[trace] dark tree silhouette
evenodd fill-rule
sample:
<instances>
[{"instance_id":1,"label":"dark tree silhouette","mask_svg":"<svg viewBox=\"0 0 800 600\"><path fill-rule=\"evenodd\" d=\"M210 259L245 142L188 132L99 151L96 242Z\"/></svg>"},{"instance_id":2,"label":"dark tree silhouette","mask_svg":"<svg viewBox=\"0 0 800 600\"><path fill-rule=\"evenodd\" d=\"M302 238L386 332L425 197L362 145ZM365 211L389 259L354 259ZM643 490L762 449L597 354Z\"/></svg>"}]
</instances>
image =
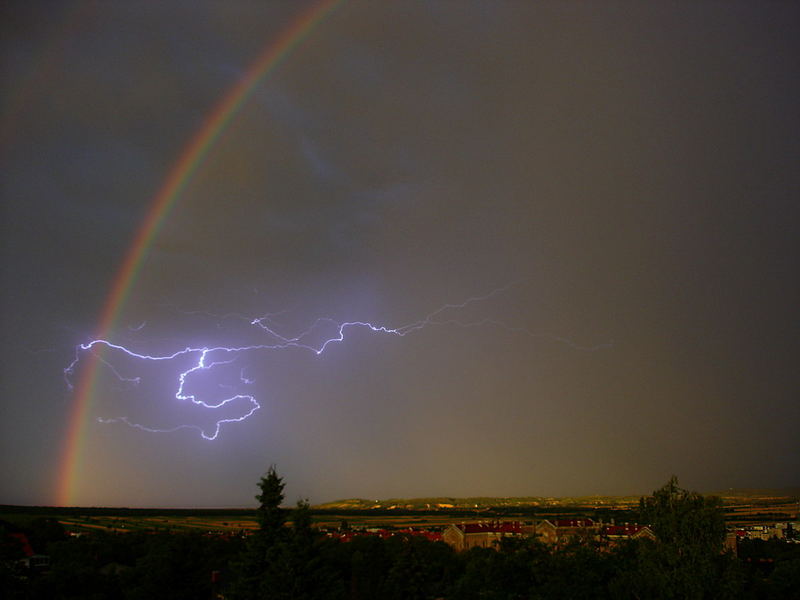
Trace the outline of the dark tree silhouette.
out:
<instances>
[{"instance_id":1,"label":"dark tree silhouette","mask_svg":"<svg viewBox=\"0 0 800 600\"><path fill-rule=\"evenodd\" d=\"M259 529L250 539L239 563L236 568L236 578L229 596L236 599L279 599L294 600L340 598L344 596L344 589L334 570L325 564L319 547L323 541L313 529L308 502L300 500L292 514L292 528L287 527L287 510L282 508L284 484L273 465L259 482L257 517Z\"/></svg>"},{"instance_id":2,"label":"dark tree silhouette","mask_svg":"<svg viewBox=\"0 0 800 600\"><path fill-rule=\"evenodd\" d=\"M725 529L721 500L716 497L707 497L680 487L675 476L649 497L640 499L639 511L641 520L650 524L658 541L641 540L618 554L620 573L612 585L614 596L622 598L647 598L654 597L670 599L736 598L739 594L740 582L732 556L722 553Z\"/></svg>"},{"instance_id":3,"label":"dark tree silhouette","mask_svg":"<svg viewBox=\"0 0 800 600\"><path fill-rule=\"evenodd\" d=\"M229 596L234 599L253 600L264 597L262 593L264 574L274 564L276 549L285 537L286 512L281 505L284 499L283 492L285 485L273 464L260 479L258 485L260 492L255 498L259 503L256 512L256 516L259 528L255 534L251 535L241 556L234 566L234 579Z\"/></svg>"},{"instance_id":4,"label":"dark tree silhouette","mask_svg":"<svg viewBox=\"0 0 800 600\"><path fill-rule=\"evenodd\" d=\"M642 521L650 524L660 543L674 548L680 554L697 554L718 553L722 550L725 534L725 525L721 499L713 496L706 497L701 494L681 488L676 477L672 476L668 482L649 497L641 498L639 508Z\"/></svg>"},{"instance_id":5,"label":"dark tree silhouette","mask_svg":"<svg viewBox=\"0 0 800 600\"><path fill-rule=\"evenodd\" d=\"M259 533L270 543L275 543L283 534L286 521L286 510L281 507L284 497L283 491L285 486L283 479L277 474L276 467L272 465L265 475L261 477L258 486L261 492L255 497L259 504L256 513L260 529Z\"/></svg>"}]
</instances>

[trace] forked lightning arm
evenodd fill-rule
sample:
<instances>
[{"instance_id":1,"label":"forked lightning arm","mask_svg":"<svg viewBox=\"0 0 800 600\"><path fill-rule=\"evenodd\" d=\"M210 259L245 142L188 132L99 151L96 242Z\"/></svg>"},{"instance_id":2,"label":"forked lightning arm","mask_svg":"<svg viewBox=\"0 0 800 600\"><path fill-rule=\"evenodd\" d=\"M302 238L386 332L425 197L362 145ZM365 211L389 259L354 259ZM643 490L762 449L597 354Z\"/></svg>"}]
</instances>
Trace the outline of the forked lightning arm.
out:
<instances>
[{"instance_id":1,"label":"forked lightning arm","mask_svg":"<svg viewBox=\"0 0 800 600\"><path fill-rule=\"evenodd\" d=\"M206 409L218 409L236 400L246 400L250 405L249 411L238 417L217 420L213 433L209 434L197 425L181 425L164 429L156 429L132 422L128 417L98 418L101 423L121 422L135 428L150 432L172 432L183 429L198 429L204 439L211 440L217 439L222 423L242 422L261 407L253 395L237 394L215 403L208 403L185 391L186 379L196 373L234 362L239 354L267 350L299 348L321 355L331 344L345 341L345 331L354 328L367 329L375 333L395 335L401 337L428 326L449 324L462 327L493 326L535 337L543 337L524 328L511 327L499 321L487 318L475 321L463 321L451 318L445 320L439 319L446 311L462 309L473 303L483 301L506 291L519 282L515 282L492 291L485 295L470 298L458 304L446 304L416 322L393 328L364 321L338 322L329 318L319 318L305 331L294 337L287 337L276 332L269 324L270 315L249 320L250 324L258 327L274 339L274 343L231 347L224 346L206 347L189 347L170 354L156 356L138 353L107 340L97 339L77 346L75 358L63 371L68 386L72 390L72 379L83 354L94 351L95 347L102 346L119 351L133 358L144 361L169 361L184 356L197 355L196 363L190 368L178 374L175 398L180 401L187 401ZM335 333L323 341L314 345L305 341L323 323L334 325ZM135 384L139 384L140 378L125 378L103 358L96 356L119 380ZM577 349L591 351L609 346L582 347L564 338L545 336ZM245 385L253 384L254 380L247 378L242 367L239 374L240 381Z\"/></svg>"}]
</instances>

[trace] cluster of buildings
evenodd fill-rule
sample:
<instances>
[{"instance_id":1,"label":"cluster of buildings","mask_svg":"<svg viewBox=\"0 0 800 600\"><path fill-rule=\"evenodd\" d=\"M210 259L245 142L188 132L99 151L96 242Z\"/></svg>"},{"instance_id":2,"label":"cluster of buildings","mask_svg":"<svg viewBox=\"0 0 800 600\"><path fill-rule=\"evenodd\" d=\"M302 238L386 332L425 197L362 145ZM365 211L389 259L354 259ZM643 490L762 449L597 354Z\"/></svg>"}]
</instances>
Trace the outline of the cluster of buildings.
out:
<instances>
[{"instance_id":1,"label":"cluster of buildings","mask_svg":"<svg viewBox=\"0 0 800 600\"><path fill-rule=\"evenodd\" d=\"M580 519L556 519L531 522L509 521L486 521L452 524L445 527L443 531L410 528L398 529L372 528L336 530L323 530L327 537L347 543L358 537L378 537L385 539L396 536L417 536L433 541L443 541L458 551L464 551L474 547L497 548L503 538L522 538L533 537L546 544L560 549L570 543L591 543L602 549L610 548L622 541L633 539L656 539L653 531L647 526L634 523L621 524L597 522L587 518Z\"/></svg>"},{"instance_id":2,"label":"cluster of buildings","mask_svg":"<svg viewBox=\"0 0 800 600\"><path fill-rule=\"evenodd\" d=\"M570 543L594 543L602 549L612 547L623 540L638 539L655 539L655 534L648 526L632 523L621 524L597 522L591 519L565 519L543 520L524 524L518 521L489 521L485 522L452 524L447 527L442 534L443 540L457 551L467 550L474 547L495 548L502 539L512 537L533 537L546 544L560 548Z\"/></svg>"},{"instance_id":3,"label":"cluster of buildings","mask_svg":"<svg viewBox=\"0 0 800 600\"><path fill-rule=\"evenodd\" d=\"M586 518L548 519L531 522L493 520L452 524L445 527L443 531L411 528L396 529L376 528L333 530L323 530L329 538L345 542L351 542L354 538L372 536L386 539L396 536L419 536L431 541L443 541L459 552L476 547L497 549L502 539L532 537L545 544L560 549L571 543L588 543L601 550L607 550L626 540L646 539L655 540L656 536L649 526L636 523L606 523ZM738 554L738 545L743 539L780 540L800 544L800 522L751 525L728 529L723 550Z\"/></svg>"},{"instance_id":4,"label":"cluster of buildings","mask_svg":"<svg viewBox=\"0 0 800 600\"><path fill-rule=\"evenodd\" d=\"M794 543L800 543L800 522L784 522L768 525L764 524L743 526L728 532L734 534L737 540L750 539L758 539L766 541L772 539L776 539Z\"/></svg>"}]
</instances>

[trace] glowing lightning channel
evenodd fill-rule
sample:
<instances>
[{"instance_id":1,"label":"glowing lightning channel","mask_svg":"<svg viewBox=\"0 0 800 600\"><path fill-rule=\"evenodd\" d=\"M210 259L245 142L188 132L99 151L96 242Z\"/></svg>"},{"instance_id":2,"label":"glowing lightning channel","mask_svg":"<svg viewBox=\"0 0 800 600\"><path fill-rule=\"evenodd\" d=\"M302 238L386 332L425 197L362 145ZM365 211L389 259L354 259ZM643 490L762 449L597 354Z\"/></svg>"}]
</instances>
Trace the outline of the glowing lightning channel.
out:
<instances>
[{"instance_id":1,"label":"glowing lightning channel","mask_svg":"<svg viewBox=\"0 0 800 600\"><path fill-rule=\"evenodd\" d=\"M536 334L525 328L508 326L500 321L488 318L472 321L465 321L454 318L442 319L446 311L462 309L472 304L487 300L508 290L522 282L517 281L493 290L485 295L472 297L460 303L446 304L417 321L395 328L363 321L352 321L340 322L328 317L318 318L304 331L293 337L287 337L274 330L269 321L276 313L256 318L247 319L250 325L257 327L274 339L273 343L231 347L222 346L210 347L190 347L165 355L151 355L138 353L107 340L97 339L77 346L74 360L64 369L64 376L68 386L72 389L71 380L84 352L95 352L95 346L101 346L121 352L130 357L144 361L166 362L185 356L197 355L196 364L177 375L177 387L174 396L180 402L190 402L205 409L219 409L237 400L244 400L250 404L249 411L238 417L217 420L212 434L207 434L203 428L197 425L183 424L167 429L150 428L132 421L128 417L98 418L99 423L123 423L131 427L153 433L169 433L184 429L197 429L205 440L214 440L218 437L222 424L245 421L261 407L253 395L245 394L236 394L215 403L204 402L186 391L187 379L202 371L209 371L219 366L233 364L239 354L256 351L300 348L321 356L331 344L344 342L347 329L364 328L376 333L395 335L401 337L429 326L454 325L465 328L469 327L492 326L533 337L546 337L579 350L592 351L611 346L606 344L590 347L581 346L565 338L544 334ZM315 345L306 341L323 324L334 325L335 333ZM138 384L140 377L130 378L125 377L107 361L98 357L120 381ZM240 368L239 377L242 384L251 385L256 381L245 376L245 368ZM223 317L243 318L240 314L230 313Z\"/></svg>"},{"instance_id":2,"label":"glowing lightning channel","mask_svg":"<svg viewBox=\"0 0 800 600\"><path fill-rule=\"evenodd\" d=\"M76 357L64 370L65 377L71 388L70 379L80 359L80 351L90 351L96 346L100 345L120 351L129 356L140 360L151 361L169 361L185 355L197 354L199 358L196 365L178 374L178 384L175 398L180 401L189 401L196 405L209 409L218 409L236 400L247 400L252 407L246 414L236 418L217 420L213 435L208 435L200 426L190 425L182 425L168 429L154 429L132 422L126 417L106 419L98 418L100 423L122 422L130 426L153 433L166 433L188 428L199 430L203 438L210 440L217 439L222 423L241 422L261 407L252 395L239 394L226 398L216 403L210 403L197 399L195 395L185 393L186 378L193 373L203 370L209 370L219 365L230 364L236 359L205 362L208 355L215 352L236 353L263 349L276 348L262 345L241 347L187 348L168 355L156 356L137 353L117 344L104 340L95 340L79 345L76 350ZM139 381L139 378L132 379L123 377L117 370L106 361L101 359L103 363L110 367L115 376L124 381ZM252 383L252 382L241 375L242 383Z\"/></svg>"},{"instance_id":3,"label":"glowing lightning channel","mask_svg":"<svg viewBox=\"0 0 800 600\"><path fill-rule=\"evenodd\" d=\"M95 354L95 357L111 371L120 382L131 383L135 386L141 382L141 377L125 377L110 363L99 355ZM70 391L74 389L69 377L72 373L74 368L80 360L80 357L78 349L76 349L76 356L73 361L64 371L65 380ZM81 345L77 348L81 350L91 350L91 344L86 345Z\"/></svg>"}]
</instances>

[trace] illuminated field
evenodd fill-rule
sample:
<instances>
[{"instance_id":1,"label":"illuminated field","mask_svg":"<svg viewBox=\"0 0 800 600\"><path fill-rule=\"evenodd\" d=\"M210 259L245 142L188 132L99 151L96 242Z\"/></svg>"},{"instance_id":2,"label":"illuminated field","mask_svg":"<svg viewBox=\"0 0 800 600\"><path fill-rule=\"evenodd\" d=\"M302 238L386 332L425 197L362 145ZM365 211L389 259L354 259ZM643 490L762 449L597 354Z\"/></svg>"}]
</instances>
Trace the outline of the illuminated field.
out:
<instances>
[{"instance_id":1,"label":"illuminated field","mask_svg":"<svg viewBox=\"0 0 800 600\"><path fill-rule=\"evenodd\" d=\"M342 500L312 507L312 520L317 527L338 528L345 521L350 528L381 527L438 529L453 523L496 519L529 521L543 519L587 517L597 519L623 521L634 521L638 498L632 496L616 497L591 496L578 498L438 498L374 500ZM233 535L258 528L254 510L242 509L157 509L63 508L4 506L0 508L0 519L12 522L26 521L38 517L56 518L70 532L106 531L122 533L136 531L163 532L197 532ZM723 499L727 522L731 525L762 523L798 520L799 494L792 490L785 492L727 492L719 495Z\"/></svg>"}]
</instances>

